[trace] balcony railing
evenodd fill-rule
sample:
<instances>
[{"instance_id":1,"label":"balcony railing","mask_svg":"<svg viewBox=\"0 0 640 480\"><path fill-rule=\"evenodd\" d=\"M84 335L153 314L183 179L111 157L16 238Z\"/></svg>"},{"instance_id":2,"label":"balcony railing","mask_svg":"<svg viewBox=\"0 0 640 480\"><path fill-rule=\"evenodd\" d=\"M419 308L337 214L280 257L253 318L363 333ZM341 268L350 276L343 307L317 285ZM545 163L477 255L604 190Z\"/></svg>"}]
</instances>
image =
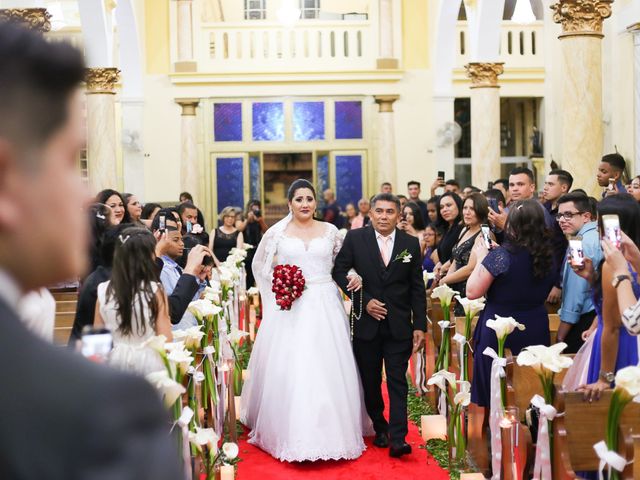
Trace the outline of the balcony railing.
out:
<instances>
[{"instance_id":1,"label":"balcony railing","mask_svg":"<svg viewBox=\"0 0 640 480\"><path fill-rule=\"evenodd\" d=\"M500 61L505 63L505 69L518 68L544 68L543 27L543 22L539 21L525 25L512 23L508 21L504 21L501 28L500 53ZM456 30L456 67L461 68L470 61L470 40L466 21L459 21Z\"/></svg>"},{"instance_id":2,"label":"balcony railing","mask_svg":"<svg viewBox=\"0 0 640 480\"><path fill-rule=\"evenodd\" d=\"M257 21L237 23L202 23L195 36L194 51L199 71L220 73L283 72L331 72L376 69L377 44L378 28L373 28L370 20L364 21L302 21L292 28L285 28L277 23Z\"/></svg>"}]
</instances>

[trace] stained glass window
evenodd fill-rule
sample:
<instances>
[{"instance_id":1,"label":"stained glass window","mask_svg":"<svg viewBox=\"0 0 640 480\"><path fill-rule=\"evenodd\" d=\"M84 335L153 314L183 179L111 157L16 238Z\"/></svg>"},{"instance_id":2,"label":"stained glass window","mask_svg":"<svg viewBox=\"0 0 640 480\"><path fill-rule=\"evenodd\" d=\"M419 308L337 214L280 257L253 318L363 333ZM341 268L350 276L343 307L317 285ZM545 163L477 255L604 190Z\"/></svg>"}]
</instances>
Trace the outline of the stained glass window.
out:
<instances>
[{"instance_id":1,"label":"stained glass window","mask_svg":"<svg viewBox=\"0 0 640 480\"><path fill-rule=\"evenodd\" d=\"M336 196L339 204L343 209L348 203L352 203L356 204L362 197L362 157L359 155L339 155L335 157L336 179Z\"/></svg>"},{"instance_id":2,"label":"stained glass window","mask_svg":"<svg viewBox=\"0 0 640 480\"><path fill-rule=\"evenodd\" d=\"M323 197L321 193L330 187L329 164L329 158L327 154L320 154L317 158L316 168L317 178L317 191L320 195L317 195L318 199L318 208L320 209L324 207L324 202Z\"/></svg>"},{"instance_id":3,"label":"stained glass window","mask_svg":"<svg viewBox=\"0 0 640 480\"><path fill-rule=\"evenodd\" d=\"M283 103L279 102L266 102L264 103L254 103L252 107L253 127L252 125L253 141L284 141L284 112Z\"/></svg>"},{"instance_id":4,"label":"stained glass window","mask_svg":"<svg viewBox=\"0 0 640 480\"><path fill-rule=\"evenodd\" d=\"M335 101L335 139L363 139L362 116L362 101Z\"/></svg>"},{"instance_id":5,"label":"stained glass window","mask_svg":"<svg viewBox=\"0 0 640 480\"><path fill-rule=\"evenodd\" d=\"M293 115L294 141L323 140L325 137L325 127L324 102L294 102L293 107Z\"/></svg>"},{"instance_id":6,"label":"stained glass window","mask_svg":"<svg viewBox=\"0 0 640 480\"><path fill-rule=\"evenodd\" d=\"M217 158L216 168L217 182L217 200L218 214L226 207L229 206L244 207L244 186L243 163L243 158L239 157L233 157L231 158Z\"/></svg>"},{"instance_id":7,"label":"stained glass window","mask_svg":"<svg viewBox=\"0 0 640 480\"><path fill-rule=\"evenodd\" d=\"M218 142L231 141L242 141L242 103L216 103L214 106L214 140Z\"/></svg>"},{"instance_id":8,"label":"stained glass window","mask_svg":"<svg viewBox=\"0 0 640 480\"><path fill-rule=\"evenodd\" d=\"M250 192L250 200L261 200L261 189L260 166L260 160L259 156L251 156L249 159L249 170Z\"/></svg>"}]
</instances>

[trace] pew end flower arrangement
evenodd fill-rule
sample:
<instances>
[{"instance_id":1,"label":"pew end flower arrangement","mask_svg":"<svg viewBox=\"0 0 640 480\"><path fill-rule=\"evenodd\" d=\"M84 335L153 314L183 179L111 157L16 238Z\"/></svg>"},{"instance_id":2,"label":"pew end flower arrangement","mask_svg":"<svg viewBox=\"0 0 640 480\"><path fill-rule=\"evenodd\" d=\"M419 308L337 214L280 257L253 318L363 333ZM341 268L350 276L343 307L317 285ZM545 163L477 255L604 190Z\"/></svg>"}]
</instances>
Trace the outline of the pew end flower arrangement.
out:
<instances>
[{"instance_id":1,"label":"pew end flower arrangement","mask_svg":"<svg viewBox=\"0 0 640 480\"><path fill-rule=\"evenodd\" d=\"M554 379L556 374L571 366L573 362L572 358L562 355L562 351L567 347L566 343L561 342L551 346L537 345L524 348L518 356L516 362L520 366L527 366L532 367L541 381L543 392L543 398L536 394L530 401L540 411L534 470L534 478L552 478L553 460L553 420L558 413L553 406L555 392Z\"/></svg>"},{"instance_id":2,"label":"pew end flower arrangement","mask_svg":"<svg viewBox=\"0 0 640 480\"><path fill-rule=\"evenodd\" d=\"M517 329L521 331L525 331L525 326L516 321L513 317L503 317L496 315L494 319L490 319L486 321L486 326L495 331L498 345L497 357L501 359L505 359L505 347L507 336ZM503 374L501 376L500 380L501 400L502 407L504 410L506 398L506 382ZM489 356L493 356L490 352L497 353L489 347L483 353Z\"/></svg>"},{"instance_id":3,"label":"pew end flower arrangement","mask_svg":"<svg viewBox=\"0 0 640 480\"><path fill-rule=\"evenodd\" d=\"M601 460L599 468L600 472L608 465L609 480L618 480L622 478L621 473L628 462L625 458L618 454L618 433L622 414L626 406L633 401L640 404L640 366L630 366L618 370L615 376L615 387L612 395L608 413L605 440L594 445L594 449Z\"/></svg>"},{"instance_id":4,"label":"pew end flower arrangement","mask_svg":"<svg viewBox=\"0 0 640 480\"><path fill-rule=\"evenodd\" d=\"M442 339L435 365L435 371L445 370L449 369L450 347L451 340L450 335L451 328L456 326L450 322L450 312L451 302L457 292L445 284L443 284L433 289L431 297L439 300L443 313L443 320L438 322L442 330Z\"/></svg>"},{"instance_id":5,"label":"pew end flower arrangement","mask_svg":"<svg viewBox=\"0 0 640 480\"><path fill-rule=\"evenodd\" d=\"M472 300L456 295L457 302L462 305L465 315L464 335L459 340L463 346L460 361L462 376L462 380L469 381L469 374L467 366L469 357L471 350L469 342L472 334L471 330L473 318L485 308L485 301L484 297Z\"/></svg>"}]
</instances>

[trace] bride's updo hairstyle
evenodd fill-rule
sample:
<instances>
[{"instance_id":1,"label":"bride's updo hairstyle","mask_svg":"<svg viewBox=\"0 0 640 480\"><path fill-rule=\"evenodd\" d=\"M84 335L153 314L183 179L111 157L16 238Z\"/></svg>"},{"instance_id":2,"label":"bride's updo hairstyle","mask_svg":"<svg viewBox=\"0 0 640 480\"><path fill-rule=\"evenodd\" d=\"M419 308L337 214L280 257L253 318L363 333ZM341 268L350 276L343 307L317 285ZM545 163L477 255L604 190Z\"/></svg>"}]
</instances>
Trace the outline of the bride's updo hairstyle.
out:
<instances>
[{"instance_id":1,"label":"bride's updo hairstyle","mask_svg":"<svg viewBox=\"0 0 640 480\"><path fill-rule=\"evenodd\" d=\"M315 189L312 184L312 183L305 179L297 179L289 187L287 196L290 203L294 197L297 190L302 189L307 189L311 190L313 195L314 199L316 198L316 193Z\"/></svg>"}]
</instances>

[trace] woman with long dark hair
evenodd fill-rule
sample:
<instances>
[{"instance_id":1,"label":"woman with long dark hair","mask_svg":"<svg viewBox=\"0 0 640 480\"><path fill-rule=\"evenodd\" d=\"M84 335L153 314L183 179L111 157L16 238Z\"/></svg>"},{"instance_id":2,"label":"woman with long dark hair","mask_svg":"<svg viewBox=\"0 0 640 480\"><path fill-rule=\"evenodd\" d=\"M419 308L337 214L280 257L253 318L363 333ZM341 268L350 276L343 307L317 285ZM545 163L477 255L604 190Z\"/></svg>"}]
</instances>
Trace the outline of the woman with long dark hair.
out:
<instances>
[{"instance_id":1,"label":"woman with long dark hair","mask_svg":"<svg viewBox=\"0 0 640 480\"><path fill-rule=\"evenodd\" d=\"M491 358L482 353L487 346L497 351L497 341L496 332L486 326L486 321L497 316L512 317L525 326L524 332L517 329L507 337L506 345L515 356L525 347L532 345L550 345L549 324L545 301L556 279L551 233L545 226L543 208L536 200L525 200L511 205L505 227L505 241L501 247L494 243L489 251L482 236L478 236L472 251L478 260L466 286L467 297L473 299L485 296L487 300L474 333L474 372L472 384L472 401L481 406L488 406L490 397L490 380Z\"/></svg>"},{"instance_id":2,"label":"woman with long dark hair","mask_svg":"<svg viewBox=\"0 0 640 480\"><path fill-rule=\"evenodd\" d=\"M413 202L408 202L402 210L401 220L398 225L398 228L407 232L409 234L419 239L421 253L424 257L426 246L423 236L424 237L425 224L419 206Z\"/></svg>"},{"instance_id":3,"label":"woman with long dark hair","mask_svg":"<svg viewBox=\"0 0 640 480\"><path fill-rule=\"evenodd\" d=\"M437 221L437 226L443 230L444 232L436 251L437 262L434 271L436 274L436 280L438 280L446 274L446 269L442 265L450 265L448 263L451 258L453 248L458 240L460 233L463 229L462 220L462 209L463 205L460 196L453 192L446 192L438 198Z\"/></svg>"},{"instance_id":4,"label":"woman with long dark hair","mask_svg":"<svg viewBox=\"0 0 640 480\"><path fill-rule=\"evenodd\" d=\"M104 204L96 203L89 206L88 211L88 216L90 228L90 243L89 247L90 265L87 275L91 273L104 263L101 255L102 245L106 231L113 225L113 212L111 208Z\"/></svg>"},{"instance_id":5,"label":"woman with long dark hair","mask_svg":"<svg viewBox=\"0 0 640 480\"><path fill-rule=\"evenodd\" d=\"M94 325L98 327L105 326L112 331L114 347L109 358L111 364L124 370L145 374L162 369L163 365L158 353L141 345L155 335L164 334L168 341L172 341L171 326L168 309L168 299L159 280L155 256L156 239L151 232L143 228L133 227L123 230L117 239L110 280L99 285L98 290Z\"/></svg>"},{"instance_id":6,"label":"woman with long dark hair","mask_svg":"<svg viewBox=\"0 0 640 480\"><path fill-rule=\"evenodd\" d=\"M110 207L113 212L113 224L116 225L122 223L131 223L130 215L127 209L125 200L122 194L112 189L104 189L96 195L96 202L104 204Z\"/></svg>"},{"instance_id":7,"label":"woman with long dark hair","mask_svg":"<svg viewBox=\"0 0 640 480\"><path fill-rule=\"evenodd\" d=\"M133 194L129 193L122 194L125 205L125 209L129 215L130 221L132 225L142 227L148 227L141 220L143 207L137 196Z\"/></svg>"}]
</instances>

